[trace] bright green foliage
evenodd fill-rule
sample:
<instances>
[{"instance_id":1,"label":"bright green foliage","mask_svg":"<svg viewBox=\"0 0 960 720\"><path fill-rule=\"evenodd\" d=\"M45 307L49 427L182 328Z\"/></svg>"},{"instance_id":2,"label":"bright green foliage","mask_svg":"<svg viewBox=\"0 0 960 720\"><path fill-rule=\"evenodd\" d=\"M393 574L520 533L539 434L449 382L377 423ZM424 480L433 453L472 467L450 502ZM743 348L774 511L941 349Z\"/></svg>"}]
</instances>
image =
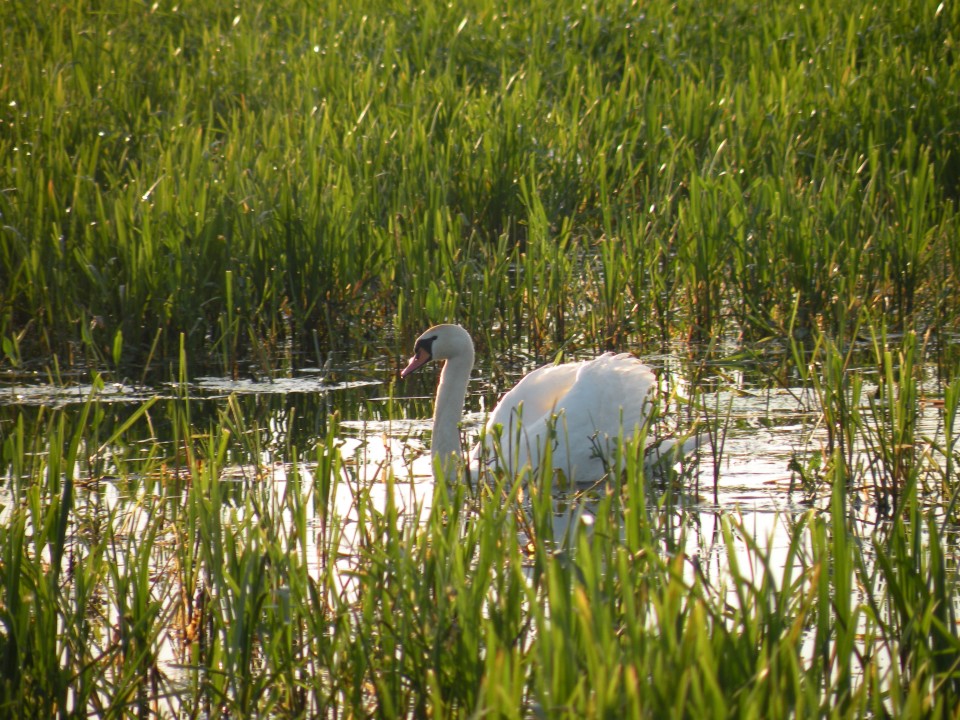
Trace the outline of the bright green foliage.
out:
<instances>
[{"instance_id":1,"label":"bright green foliage","mask_svg":"<svg viewBox=\"0 0 960 720\"><path fill-rule=\"evenodd\" d=\"M838 449L827 468L831 497L826 510L784 515L786 548L769 545L732 511L721 514L713 540L698 541L683 508L650 493L637 446L628 448L625 475L599 494L573 503L538 473L480 489L436 487L419 524L415 507L388 498L412 496L390 473L381 484L365 485L340 455L340 430L334 421L304 464L292 462L282 483L265 468L248 466L240 478L229 464L233 451L258 457L262 450L236 399L228 401L208 430L192 426L190 400L167 401L178 457L145 457L124 470L136 457L136 429L151 417L147 404L115 428L96 401L76 413L53 411L40 428L19 420L3 447L4 468L17 470L0 535L0 664L0 715L5 717L176 716L224 714L246 717L376 716L501 717L948 717L960 700L957 578L950 538L921 509L914 484L901 498L904 511L864 540L847 512L848 477ZM97 454L106 448L117 458L113 475L96 473ZM108 499L111 486L124 494L118 505ZM557 513L571 513L569 523L557 525Z\"/></svg>"},{"instance_id":2,"label":"bright green foliage","mask_svg":"<svg viewBox=\"0 0 960 720\"><path fill-rule=\"evenodd\" d=\"M424 4L281 0L241 3L72 0L60 3L0 3L0 335L7 362L41 355L142 368L145 361L174 359L183 332L193 358L210 357L224 367L290 343L311 353L315 342L361 340L393 324L411 335L433 320L456 318L478 329L501 325L539 348L571 341L599 346L739 330L756 338L783 332L799 296L798 326L845 332L860 308L883 308L903 327L933 323L955 328L960 309L952 281L960 272L956 203L960 177L960 74L955 70L960 12L958 3L933 0L786 3L526 2L506 6L486 0Z\"/></svg>"},{"instance_id":3,"label":"bright green foliage","mask_svg":"<svg viewBox=\"0 0 960 720\"><path fill-rule=\"evenodd\" d=\"M0 2L0 364L92 365L142 377L163 364L176 379L162 415L148 401L124 416L92 400L80 410L12 411L0 424L0 696L0 717L144 716L397 717L953 717L960 702L956 559L958 382L950 343L960 317L957 190L960 185L960 3L923 0L779 3L571 2L466 0L415 7L395 1ZM401 480L364 485L341 456L336 416L326 419L312 448L283 447L288 476L282 492L263 467L260 421L238 397L208 417L191 403L186 359L231 371L250 358L268 368L286 353L318 356L348 346L380 354L385 330L403 346L430 322L455 319L470 327L481 347L549 354L572 345L619 348L678 339L791 339L782 383L810 391L826 438L816 462L796 463L811 497L827 489L827 506L792 516L787 549L767 547L729 511L719 524L727 572L713 577L692 551L683 509L651 491L636 453L609 491L582 505L594 519L553 537L558 502L549 478L507 479L480 494L438 488L421 524L374 493ZM849 517L849 496L867 478L884 520L866 540ZM922 405L942 402L942 420L929 438L917 422ZM946 381L926 382L930 347ZM855 364L865 345L873 375ZM346 492L353 515L336 510ZM238 456L250 475L233 477Z\"/></svg>"}]
</instances>

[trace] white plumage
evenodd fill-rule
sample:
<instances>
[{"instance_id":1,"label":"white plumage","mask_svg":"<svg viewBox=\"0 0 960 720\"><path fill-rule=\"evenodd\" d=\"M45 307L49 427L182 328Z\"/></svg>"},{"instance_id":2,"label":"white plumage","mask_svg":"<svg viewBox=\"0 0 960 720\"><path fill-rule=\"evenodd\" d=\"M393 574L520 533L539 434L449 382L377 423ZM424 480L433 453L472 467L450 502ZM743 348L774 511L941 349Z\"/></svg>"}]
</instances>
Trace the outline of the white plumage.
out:
<instances>
[{"instance_id":1,"label":"white plumage","mask_svg":"<svg viewBox=\"0 0 960 720\"><path fill-rule=\"evenodd\" d=\"M470 454L470 472L475 478L482 466L503 461L512 473L526 466L540 467L549 444L553 469L572 482L590 482L602 478L615 454L619 437L628 440L639 432L649 415L656 380L651 370L632 355L607 353L593 360L541 367L525 376L515 387L505 394L489 416L483 445L478 444ZM473 344L468 333L458 325L438 325L424 332L416 341L414 355L400 375L405 377L431 360L445 361L436 395L432 447L433 462L439 461L446 475L451 478L458 474L461 453L458 423L462 414L468 381L474 360ZM500 430L500 455L495 457L493 449L498 426Z\"/></svg>"}]
</instances>

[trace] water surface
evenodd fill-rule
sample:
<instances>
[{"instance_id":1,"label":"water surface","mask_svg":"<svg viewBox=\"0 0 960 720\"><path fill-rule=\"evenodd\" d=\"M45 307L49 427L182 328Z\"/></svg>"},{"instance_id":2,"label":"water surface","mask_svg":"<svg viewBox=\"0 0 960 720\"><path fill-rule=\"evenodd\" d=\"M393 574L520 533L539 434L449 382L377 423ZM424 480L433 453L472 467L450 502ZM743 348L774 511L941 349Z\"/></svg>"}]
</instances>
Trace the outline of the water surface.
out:
<instances>
[{"instance_id":1,"label":"water surface","mask_svg":"<svg viewBox=\"0 0 960 720\"><path fill-rule=\"evenodd\" d=\"M121 532L133 537L145 524L155 498L177 504L183 493L159 488L147 468L156 468L159 453L172 477L189 477L180 433L185 413L195 431L226 427L236 430L226 451L224 518L241 511L250 492L282 509L287 492L303 492L307 509L307 553L312 574L322 573L330 551L317 543L324 535L312 475L327 443L334 442L344 459L341 476L331 491L333 513L342 529L335 561L344 595L352 593L350 574L357 562L354 549L364 529L358 501L383 510L391 500L408 523L420 522L430 511L435 491L428 454L435 372L425 372L399 383L396 373L398 361L355 364L333 362L280 377L227 378L201 375L186 385L172 382L149 387L88 378L60 384L10 375L0 382L0 434L11 437L17 425L71 428L91 401L96 409L93 434L79 464L77 504L124 516ZM683 431L696 422L712 439L684 469L680 484L651 485L648 500L676 530L664 553L685 553L687 574L697 573L715 588L726 588L731 558L736 558L739 573L762 575L763 567L747 538L765 550L767 564L782 571L795 522L809 513L827 512L830 489L816 484L815 457L824 450L828 437L814 393L755 363L710 365L702 359L665 355L647 359L660 375L664 394L676 391L685 400L669 405L661 432ZM467 438L475 437L501 389L509 387L523 371L481 365L474 372L463 426ZM556 492L554 536L560 544L575 524L590 526L599 488L574 488ZM866 537L878 521L866 473L851 484L848 503ZM934 439L942 436L942 410L934 403L920 403L917 435ZM172 633L159 654L163 668L174 679L186 663L182 642ZM22 501L25 490L12 465L5 465L0 502L7 509ZM150 409L114 443L100 446L147 401ZM725 517L738 528L729 547L720 526ZM932 397L937 393L936 378L930 369L925 387ZM31 453L47 454L50 447L34 447ZM877 392L868 376L866 392ZM728 590L728 602L735 604L738 598Z\"/></svg>"}]
</instances>

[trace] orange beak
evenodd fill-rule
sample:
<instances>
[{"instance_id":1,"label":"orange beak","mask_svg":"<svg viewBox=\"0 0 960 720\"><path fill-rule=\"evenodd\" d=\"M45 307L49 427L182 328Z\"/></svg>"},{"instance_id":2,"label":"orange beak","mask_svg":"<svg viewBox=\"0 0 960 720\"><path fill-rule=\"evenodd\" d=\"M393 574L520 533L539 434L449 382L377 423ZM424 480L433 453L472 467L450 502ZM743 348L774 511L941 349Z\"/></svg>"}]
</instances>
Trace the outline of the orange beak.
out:
<instances>
[{"instance_id":1,"label":"orange beak","mask_svg":"<svg viewBox=\"0 0 960 720\"><path fill-rule=\"evenodd\" d=\"M422 348L416 350L416 352L414 356L410 358L407 366L400 372L400 377L404 378L424 365L431 360L431 354Z\"/></svg>"}]
</instances>

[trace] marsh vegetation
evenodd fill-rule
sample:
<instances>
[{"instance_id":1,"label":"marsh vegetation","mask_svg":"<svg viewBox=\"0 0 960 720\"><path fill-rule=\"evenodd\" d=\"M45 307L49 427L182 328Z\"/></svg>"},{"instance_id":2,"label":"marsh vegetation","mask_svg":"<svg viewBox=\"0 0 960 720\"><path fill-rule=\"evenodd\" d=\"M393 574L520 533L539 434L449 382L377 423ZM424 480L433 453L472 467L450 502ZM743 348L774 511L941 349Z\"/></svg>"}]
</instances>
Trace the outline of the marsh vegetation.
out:
<instances>
[{"instance_id":1,"label":"marsh vegetation","mask_svg":"<svg viewBox=\"0 0 960 720\"><path fill-rule=\"evenodd\" d=\"M957 570L960 269L960 76L956 67L960 5L926 0L797 4L527 1L509 8L484 0L412 7L392 2L68 2L0 5L0 715L9 717L142 716L384 716L955 717L960 700ZM712 437L698 461L657 482L643 476L640 445L627 448L627 471L594 488L563 488L548 473L502 474L491 488L439 487L410 464L423 451L434 378L394 381L420 330L442 320L470 327L480 356L463 431L471 438L499 393L533 365L615 348L644 356L662 378L662 407L650 436L703 427Z\"/></svg>"}]
</instances>

